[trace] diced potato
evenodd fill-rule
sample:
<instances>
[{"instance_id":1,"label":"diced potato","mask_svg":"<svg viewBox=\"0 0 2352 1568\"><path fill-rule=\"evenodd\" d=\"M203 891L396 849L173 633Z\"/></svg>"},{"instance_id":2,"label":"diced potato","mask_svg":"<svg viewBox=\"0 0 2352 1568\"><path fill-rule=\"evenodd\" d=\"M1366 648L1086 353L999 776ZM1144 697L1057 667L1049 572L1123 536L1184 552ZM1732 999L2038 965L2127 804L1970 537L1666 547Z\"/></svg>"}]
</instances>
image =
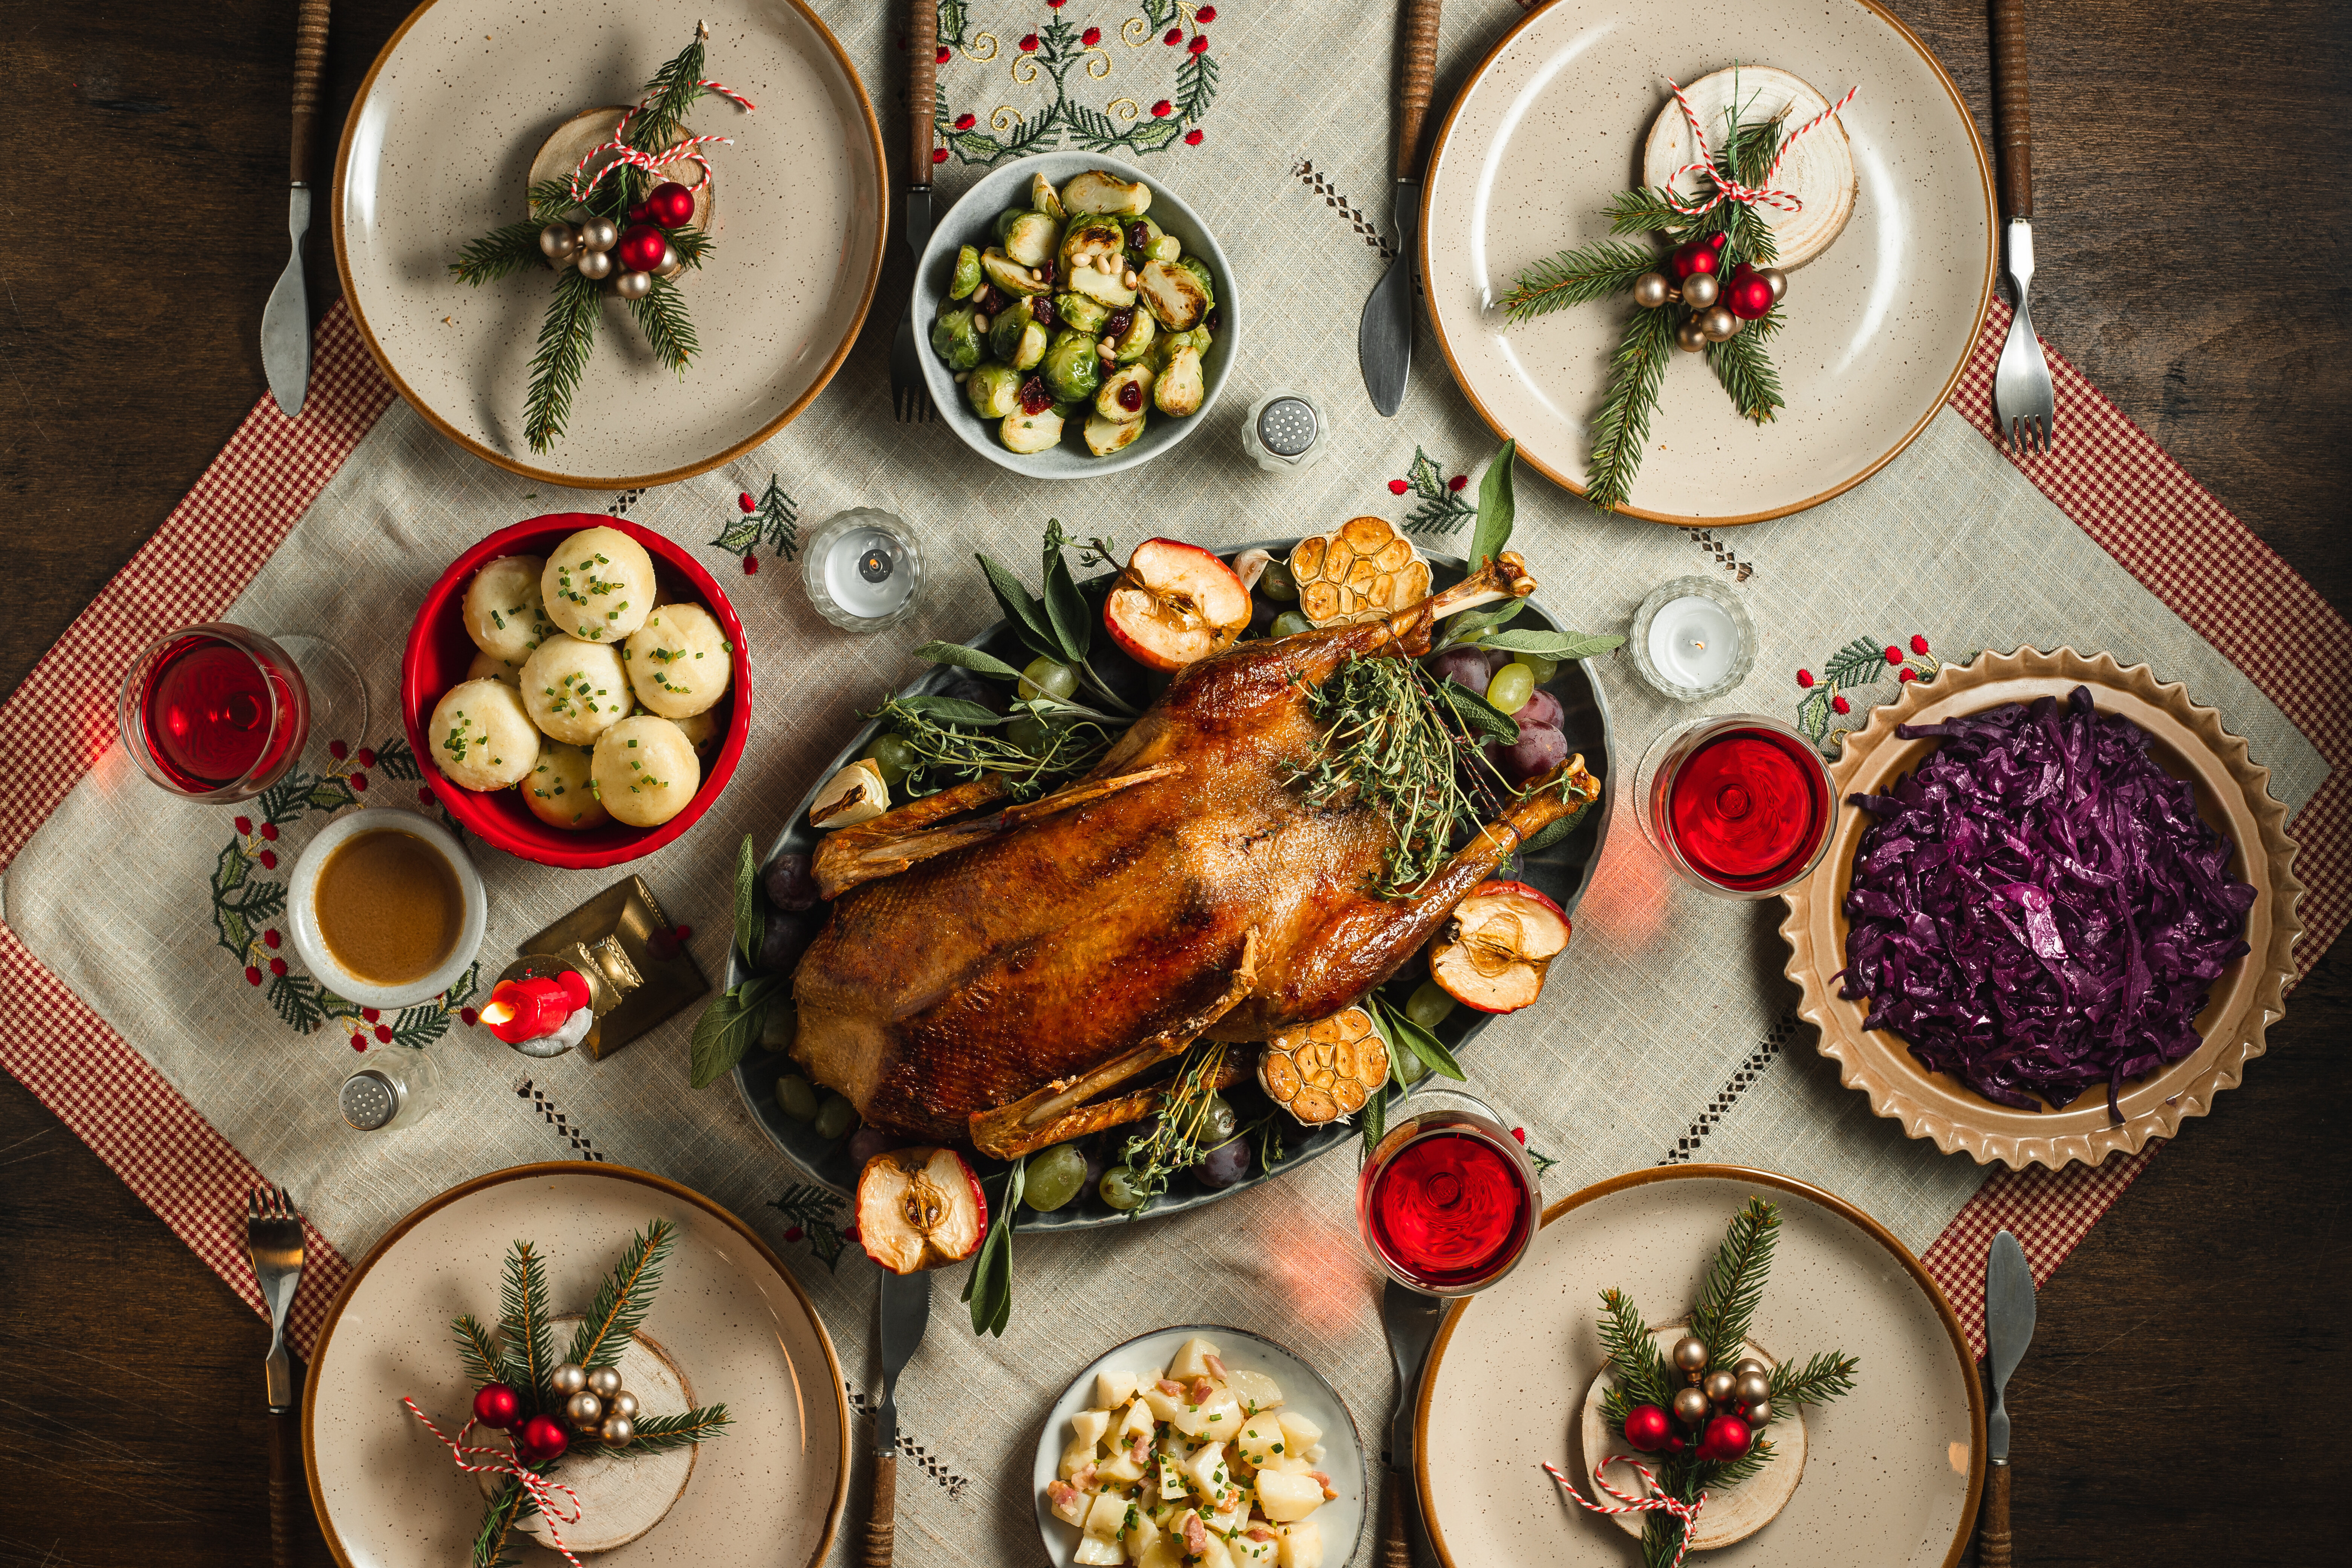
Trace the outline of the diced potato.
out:
<instances>
[{"instance_id":1,"label":"diced potato","mask_svg":"<svg viewBox=\"0 0 2352 1568\"><path fill-rule=\"evenodd\" d=\"M1091 1506L1089 1496L1063 1480L1048 1489L1049 1507L1055 1516L1075 1527L1082 1527Z\"/></svg>"},{"instance_id":2,"label":"diced potato","mask_svg":"<svg viewBox=\"0 0 2352 1568\"><path fill-rule=\"evenodd\" d=\"M1286 1452L1303 1456L1319 1441L1322 1435L1321 1427L1302 1414L1293 1410L1285 1410L1278 1415L1278 1421L1286 1440Z\"/></svg>"},{"instance_id":3,"label":"diced potato","mask_svg":"<svg viewBox=\"0 0 2352 1568\"><path fill-rule=\"evenodd\" d=\"M1213 1532L1206 1537L1204 1552L1197 1558L1189 1560L1193 1568L1233 1568L1233 1559L1223 1539Z\"/></svg>"},{"instance_id":4,"label":"diced potato","mask_svg":"<svg viewBox=\"0 0 2352 1568\"><path fill-rule=\"evenodd\" d=\"M1081 1537L1073 1556L1072 1563L1081 1568L1112 1568L1128 1561L1128 1556L1120 1538L1089 1535Z\"/></svg>"},{"instance_id":5,"label":"diced potato","mask_svg":"<svg viewBox=\"0 0 2352 1568\"><path fill-rule=\"evenodd\" d=\"M1107 1371L1097 1373L1096 1405L1104 1410L1116 1410L1134 1398L1138 1384L1137 1374L1128 1371Z\"/></svg>"},{"instance_id":6,"label":"diced potato","mask_svg":"<svg viewBox=\"0 0 2352 1568\"><path fill-rule=\"evenodd\" d=\"M1277 1541L1277 1568L1323 1568L1324 1559L1323 1545L1318 1524L1311 1520L1278 1524L1274 1527Z\"/></svg>"},{"instance_id":7,"label":"diced potato","mask_svg":"<svg viewBox=\"0 0 2352 1568\"><path fill-rule=\"evenodd\" d=\"M1252 1465L1260 1468L1277 1468L1286 1443L1279 1425L1272 1414L1251 1417L1245 1421L1236 1440L1236 1447Z\"/></svg>"},{"instance_id":8,"label":"diced potato","mask_svg":"<svg viewBox=\"0 0 2352 1568\"><path fill-rule=\"evenodd\" d=\"M1229 1542L1229 1552L1238 1568L1257 1568L1276 1563L1280 1540L1266 1527L1257 1526L1244 1531Z\"/></svg>"},{"instance_id":9,"label":"diced potato","mask_svg":"<svg viewBox=\"0 0 2352 1568\"><path fill-rule=\"evenodd\" d=\"M1117 1483L1123 1487L1140 1481L1146 1473L1146 1465L1142 1462L1130 1458L1122 1450L1098 1463L1097 1472L1098 1479Z\"/></svg>"},{"instance_id":10,"label":"diced potato","mask_svg":"<svg viewBox=\"0 0 2352 1568\"><path fill-rule=\"evenodd\" d=\"M1263 1372L1236 1368L1229 1371L1227 1384L1248 1412L1274 1411L1285 1404L1284 1393L1275 1379Z\"/></svg>"},{"instance_id":11,"label":"diced potato","mask_svg":"<svg viewBox=\"0 0 2352 1568\"><path fill-rule=\"evenodd\" d=\"M1081 1439L1074 1442L1066 1447L1060 1462L1058 1473L1061 1479L1069 1479L1086 1466L1093 1464L1097 1458L1097 1444Z\"/></svg>"},{"instance_id":12,"label":"diced potato","mask_svg":"<svg viewBox=\"0 0 2352 1568\"><path fill-rule=\"evenodd\" d=\"M1193 1492L1204 1500L1214 1499L1231 1484L1231 1474L1224 1457L1224 1445L1217 1442L1202 1445L1184 1468L1184 1472Z\"/></svg>"},{"instance_id":13,"label":"diced potato","mask_svg":"<svg viewBox=\"0 0 2352 1568\"><path fill-rule=\"evenodd\" d=\"M1164 1535L1136 1559L1138 1568L1185 1568L1181 1549L1181 1543Z\"/></svg>"},{"instance_id":14,"label":"diced potato","mask_svg":"<svg viewBox=\"0 0 2352 1568\"><path fill-rule=\"evenodd\" d=\"M1131 1560L1141 1561L1163 1537L1163 1532L1149 1514L1139 1507L1123 1532L1122 1541Z\"/></svg>"},{"instance_id":15,"label":"diced potato","mask_svg":"<svg viewBox=\"0 0 2352 1568\"><path fill-rule=\"evenodd\" d=\"M1149 1436L1154 1431L1157 1419L1148 1404L1139 1399L1128 1405L1121 1418L1114 1427L1113 1441L1123 1445L1139 1435Z\"/></svg>"},{"instance_id":16,"label":"diced potato","mask_svg":"<svg viewBox=\"0 0 2352 1568\"><path fill-rule=\"evenodd\" d=\"M1278 1523L1302 1520L1323 1505L1323 1487L1311 1476L1268 1470L1260 1472L1257 1481L1258 1504L1268 1519Z\"/></svg>"},{"instance_id":17,"label":"diced potato","mask_svg":"<svg viewBox=\"0 0 2352 1568\"><path fill-rule=\"evenodd\" d=\"M1229 1538L1238 1532L1250 1518L1250 1505L1247 1494L1235 1489L1231 1495L1231 1504L1203 1514L1204 1522L1213 1531Z\"/></svg>"},{"instance_id":18,"label":"diced potato","mask_svg":"<svg viewBox=\"0 0 2352 1568\"><path fill-rule=\"evenodd\" d=\"M1125 1496L1116 1493L1101 1493L1094 1499L1082 1528L1088 1536L1116 1537L1122 1533L1126 1525L1129 1504Z\"/></svg>"},{"instance_id":19,"label":"diced potato","mask_svg":"<svg viewBox=\"0 0 2352 1568\"><path fill-rule=\"evenodd\" d=\"M1238 1433L1244 1421L1239 1402L1228 1392L1219 1391L1205 1404L1195 1406L1188 1403L1180 1407L1173 1423L1178 1431L1187 1436L1219 1441L1229 1439Z\"/></svg>"},{"instance_id":20,"label":"diced potato","mask_svg":"<svg viewBox=\"0 0 2352 1568\"><path fill-rule=\"evenodd\" d=\"M1102 1442L1109 1426L1110 1412L1107 1409L1095 1409L1079 1412L1072 1417L1074 1441L1093 1444Z\"/></svg>"},{"instance_id":21,"label":"diced potato","mask_svg":"<svg viewBox=\"0 0 2352 1568\"><path fill-rule=\"evenodd\" d=\"M1188 1498L1191 1494L1191 1487L1181 1465L1172 1458L1163 1455L1158 1460L1159 1495L1163 1500L1173 1501Z\"/></svg>"},{"instance_id":22,"label":"diced potato","mask_svg":"<svg viewBox=\"0 0 2352 1568\"><path fill-rule=\"evenodd\" d=\"M1205 1358L1212 1356L1222 1356L1218 1347L1206 1340L1196 1337L1186 1342L1179 1350L1171 1363L1166 1375L1170 1380L1188 1384L1192 1379L1211 1375Z\"/></svg>"},{"instance_id":23,"label":"diced potato","mask_svg":"<svg viewBox=\"0 0 2352 1568\"><path fill-rule=\"evenodd\" d=\"M1173 1423L1185 1407L1185 1397L1181 1394L1165 1394L1155 1386L1143 1391L1140 1395L1156 1421Z\"/></svg>"}]
</instances>

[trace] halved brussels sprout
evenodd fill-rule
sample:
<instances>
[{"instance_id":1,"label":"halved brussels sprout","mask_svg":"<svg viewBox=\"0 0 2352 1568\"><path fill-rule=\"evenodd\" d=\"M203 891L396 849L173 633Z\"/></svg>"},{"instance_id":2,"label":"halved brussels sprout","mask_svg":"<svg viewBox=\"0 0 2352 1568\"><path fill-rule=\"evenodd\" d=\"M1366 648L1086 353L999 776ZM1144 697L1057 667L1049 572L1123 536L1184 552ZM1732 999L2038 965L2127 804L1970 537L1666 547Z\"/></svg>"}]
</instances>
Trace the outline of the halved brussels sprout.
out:
<instances>
[{"instance_id":1,"label":"halved brussels sprout","mask_svg":"<svg viewBox=\"0 0 2352 1568\"><path fill-rule=\"evenodd\" d=\"M1028 209L1018 207L1008 207L999 213L992 222L991 233L1001 248L1013 223L1026 213Z\"/></svg>"},{"instance_id":2,"label":"halved brussels sprout","mask_svg":"<svg viewBox=\"0 0 2352 1568\"><path fill-rule=\"evenodd\" d=\"M1188 331L1198 323L1210 307L1211 299L1193 274L1182 261L1173 264L1155 260L1147 263L1139 275L1138 287L1144 305L1160 324L1173 331Z\"/></svg>"},{"instance_id":3,"label":"halved brussels sprout","mask_svg":"<svg viewBox=\"0 0 2352 1568\"><path fill-rule=\"evenodd\" d=\"M1046 450L1058 443L1063 434L1064 416L1058 407L1049 407L1036 414L1017 411L1004 417L1000 426L1000 438L1008 448L1018 453L1032 454Z\"/></svg>"},{"instance_id":4,"label":"halved brussels sprout","mask_svg":"<svg viewBox=\"0 0 2352 1568\"><path fill-rule=\"evenodd\" d=\"M1105 214L1139 215L1148 210L1152 195L1148 184L1123 181L1103 170L1083 173L1061 187L1060 199L1067 214Z\"/></svg>"},{"instance_id":5,"label":"halved brussels sprout","mask_svg":"<svg viewBox=\"0 0 2352 1568\"><path fill-rule=\"evenodd\" d=\"M1122 256L1125 243L1123 230L1116 221L1100 217L1074 219L1065 229L1060 248L1061 272L1067 279L1094 268L1097 260L1105 255Z\"/></svg>"},{"instance_id":6,"label":"halved brussels sprout","mask_svg":"<svg viewBox=\"0 0 2352 1568\"><path fill-rule=\"evenodd\" d=\"M976 310L969 304L956 305L942 305L929 335L932 348L952 370L970 370L980 363L982 352L980 334L975 326Z\"/></svg>"},{"instance_id":7,"label":"halved brussels sprout","mask_svg":"<svg viewBox=\"0 0 2352 1568\"><path fill-rule=\"evenodd\" d=\"M1039 369L1047 388L1058 401L1079 403L1092 398L1101 384L1101 363L1096 351L1096 339L1086 333L1066 330L1055 335L1046 351Z\"/></svg>"},{"instance_id":8,"label":"halved brussels sprout","mask_svg":"<svg viewBox=\"0 0 2352 1568\"><path fill-rule=\"evenodd\" d=\"M1038 268L1054 259L1061 236L1061 224L1045 213L1031 211L1015 214L1000 234L1000 242L1008 255L1024 267Z\"/></svg>"},{"instance_id":9,"label":"halved brussels sprout","mask_svg":"<svg viewBox=\"0 0 2352 1568\"><path fill-rule=\"evenodd\" d=\"M1147 310L1132 310L1127 329L1115 339L1116 363L1122 364L1133 363L1144 359L1150 351L1158 334L1155 321Z\"/></svg>"},{"instance_id":10,"label":"halved brussels sprout","mask_svg":"<svg viewBox=\"0 0 2352 1568\"><path fill-rule=\"evenodd\" d=\"M1094 405L1097 414L1106 420L1121 423L1142 418L1156 375L1150 366L1130 363L1105 379L1096 396Z\"/></svg>"},{"instance_id":11,"label":"halved brussels sprout","mask_svg":"<svg viewBox=\"0 0 2352 1568\"><path fill-rule=\"evenodd\" d=\"M1200 354L1188 343L1177 352L1152 387L1154 405L1164 414L1179 417L1191 416L1199 409L1205 395L1205 384Z\"/></svg>"},{"instance_id":12,"label":"halved brussels sprout","mask_svg":"<svg viewBox=\"0 0 2352 1568\"><path fill-rule=\"evenodd\" d=\"M948 298L960 300L968 298L981 286L982 279L979 250L966 244L959 248L948 291Z\"/></svg>"},{"instance_id":13,"label":"halved brussels sprout","mask_svg":"<svg viewBox=\"0 0 2352 1568\"><path fill-rule=\"evenodd\" d=\"M1180 256L1174 262L1193 275L1211 306L1215 305L1216 298L1214 285L1205 262L1196 256Z\"/></svg>"},{"instance_id":14,"label":"halved brussels sprout","mask_svg":"<svg viewBox=\"0 0 2352 1568\"><path fill-rule=\"evenodd\" d=\"M1054 309L1057 321L1076 330L1089 332L1099 332L1111 315L1110 309L1097 300L1075 293L1064 293L1055 297Z\"/></svg>"},{"instance_id":15,"label":"halved brussels sprout","mask_svg":"<svg viewBox=\"0 0 2352 1568\"><path fill-rule=\"evenodd\" d=\"M1033 208L1058 221L1066 218L1067 214L1055 187L1041 171L1033 174L1030 189L1030 204Z\"/></svg>"},{"instance_id":16,"label":"halved brussels sprout","mask_svg":"<svg viewBox=\"0 0 2352 1568\"><path fill-rule=\"evenodd\" d=\"M1108 419L1097 412L1089 416L1083 429L1084 439L1090 453L1097 457L1108 457L1129 445L1143 433L1145 420L1139 416L1122 421Z\"/></svg>"},{"instance_id":17,"label":"halved brussels sprout","mask_svg":"<svg viewBox=\"0 0 2352 1568\"><path fill-rule=\"evenodd\" d=\"M1001 419L1018 411L1021 373L1010 364L992 361L973 369L966 384L965 392L973 409L982 418Z\"/></svg>"},{"instance_id":18,"label":"halved brussels sprout","mask_svg":"<svg viewBox=\"0 0 2352 1568\"><path fill-rule=\"evenodd\" d=\"M999 315L991 326L990 346L996 357L1023 372L1035 366L1044 357L1051 334L1035 318L1032 300L1023 298Z\"/></svg>"},{"instance_id":19,"label":"halved brussels sprout","mask_svg":"<svg viewBox=\"0 0 2352 1568\"><path fill-rule=\"evenodd\" d=\"M1161 234L1145 251L1146 259L1155 259L1172 263L1177 261L1184 255L1181 242L1175 236Z\"/></svg>"},{"instance_id":20,"label":"halved brussels sprout","mask_svg":"<svg viewBox=\"0 0 2352 1568\"><path fill-rule=\"evenodd\" d=\"M1041 270L1016 261L1002 250L992 247L982 253L981 264L985 279L992 286L1013 296L1027 296L1045 292L1051 285L1046 279L1032 274Z\"/></svg>"},{"instance_id":21,"label":"halved brussels sprout","mask_svg":"<svg viewBox=\"0 0 2352 1568\"><path fill-rule=\"evenodd\" d=\"M1113 309L1124 309L1136 305L1137 290L1124 282L1121 274L1115 272L1107 273L1090 268L1070 274L1066 283L1072 290Z\"/></svg>"},{"instance_id":22,"label":"halved brussels sprout","mask_svg":"<svg viewBox=\"0 0 2352 1568\"><path fill-rule=\"evenodd\" d=\"M1208 329L1196 327L1188 331L1161 333L1150 346L1146 361L1158 372L1163 374L1179 352L1189 347L1205 359L1209 340Z\"/></svg>"}]
</instances>

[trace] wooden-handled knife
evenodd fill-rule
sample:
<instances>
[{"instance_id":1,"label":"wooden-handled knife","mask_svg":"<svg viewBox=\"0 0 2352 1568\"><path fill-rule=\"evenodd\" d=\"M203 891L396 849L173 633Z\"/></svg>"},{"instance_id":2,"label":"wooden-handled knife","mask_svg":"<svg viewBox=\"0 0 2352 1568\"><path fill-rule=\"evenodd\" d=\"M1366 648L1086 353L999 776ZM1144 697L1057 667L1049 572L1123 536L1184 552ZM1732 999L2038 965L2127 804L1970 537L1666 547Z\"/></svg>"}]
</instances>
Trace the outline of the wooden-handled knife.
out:
<instances>
[{"instance_id":1,"label":"wooden-handled knife","mask_svg":"<svg viewBox=\"0 0 2352 1568\"><path fill-rule=\"evenodd\" d=\"M1373 405L1383 417L1394 416L1401 405L1410 371L1413 319L1413 281L1422 180L1421 131L1433 92L1441 0L1404 0L1398 87L1398 114L1393 206L1397 239L1394 258L1363 307L1359 336L1360 366Z\"/></svg>"},{"instance_id":2,"label":"wooden-handled knife","mask_svg":"<svg viewBox=\"0 0 2352 1568\"><path fill-rule=\"evenodd\" d=\"M289 179L290 190L289 225L292 253L267 303L260 333L263 365L275 400L289 418L299 415L304 404L310 364L310 328L304 268L304 244L312 213L310 165L326 52L330 0L301 0L298 14Z\"/></svg>"}]
</instances>

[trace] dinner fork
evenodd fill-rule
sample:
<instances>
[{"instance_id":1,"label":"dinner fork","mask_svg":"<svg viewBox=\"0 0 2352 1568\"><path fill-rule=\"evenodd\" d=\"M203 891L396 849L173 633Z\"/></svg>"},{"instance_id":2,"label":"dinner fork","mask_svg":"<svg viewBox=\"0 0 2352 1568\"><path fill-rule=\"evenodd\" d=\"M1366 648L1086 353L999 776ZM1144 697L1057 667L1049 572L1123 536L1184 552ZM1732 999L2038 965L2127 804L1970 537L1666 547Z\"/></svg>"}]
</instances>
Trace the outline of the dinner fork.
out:
<instances>
[{"instance_id":1,"label":"dinner fork","mask_svg":"<svg viewBox=\"0 0 2352 1568\"><path fill-rule=\"evenodd\" d=\"M282 1188L259 1187L247 1194L247 1247L256 1279L271 1318L272 1336L265 1364L270 1436L268 1494L273 1568L293 1568L295 1503L301 1486L289 1360L283 1337L288 1310L299 1285L304 1252L301 1217Z\"/></svg>"},{"instance_id":2,"label":"dinner fork","mask_svg":"<svg viewBox=\"0 0 2352 1568\"><path fill-rule=\"evenodd\" d=\"M2021 0L1993 0L1991 28L2000 163L2008 201L2006 258L2015 296L2014 313L1996 371L1992 394L1997 419L2009 449L2050 453L2053 432L2054 397L2051 374L2031 320L2028 292L2033 271L2028 66Z\"/></svg>"},{"instance_id":3,"label":"dinner fork","mask_svg":"<svg viewBox=\"0 0 2352 1568\"><path fill-rule=\"evenodd\" d=\"M911 258L918 270L932 230L931 188L933 118L936 95L937 10L935 0L909 0L908 38L910 158L903 228ZM933 417L933 404L924 379L916 319L916 277L911 276L906 309L895 334L889 364L895 418L901 423L927 423Z\"/></svg>"}]
</instances>

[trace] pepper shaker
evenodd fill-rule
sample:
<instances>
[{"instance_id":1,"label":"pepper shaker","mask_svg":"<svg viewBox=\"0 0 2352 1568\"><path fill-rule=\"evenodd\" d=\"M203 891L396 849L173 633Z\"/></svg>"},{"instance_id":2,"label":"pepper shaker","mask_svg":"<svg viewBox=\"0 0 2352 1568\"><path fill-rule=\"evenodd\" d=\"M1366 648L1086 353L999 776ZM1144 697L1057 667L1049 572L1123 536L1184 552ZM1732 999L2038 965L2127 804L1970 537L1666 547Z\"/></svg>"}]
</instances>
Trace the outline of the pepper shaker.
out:
<instances>
[{"instance_id":1,"label":"pepper shaker","mask_svg":"<svg viewBox=\"0 0 2352 1568\"><path fill-rule=\"evenodd\" d=\"M397 1047L381 1053L378 1059L347 1078L339 1090L339 1108L347 1125L356 1131L366 1132L412 1126L427 1115L438 1097L442 1075L425 1050Z\"/></svg>"},{"instance_id":2,"label":"pepper shaker","mask_svg":"<svg viewBox=\"0 0 2352 1568\"><path fill-rule=\"evenodd\" d=\"M1328 446L1328 420L1321 405L1306 393L1281 391L1265 395L1248 411L1242 433L1243 452L1262 470L1276 473L1301 470L1318 461Z\"/></svg>"}]
</instances>

